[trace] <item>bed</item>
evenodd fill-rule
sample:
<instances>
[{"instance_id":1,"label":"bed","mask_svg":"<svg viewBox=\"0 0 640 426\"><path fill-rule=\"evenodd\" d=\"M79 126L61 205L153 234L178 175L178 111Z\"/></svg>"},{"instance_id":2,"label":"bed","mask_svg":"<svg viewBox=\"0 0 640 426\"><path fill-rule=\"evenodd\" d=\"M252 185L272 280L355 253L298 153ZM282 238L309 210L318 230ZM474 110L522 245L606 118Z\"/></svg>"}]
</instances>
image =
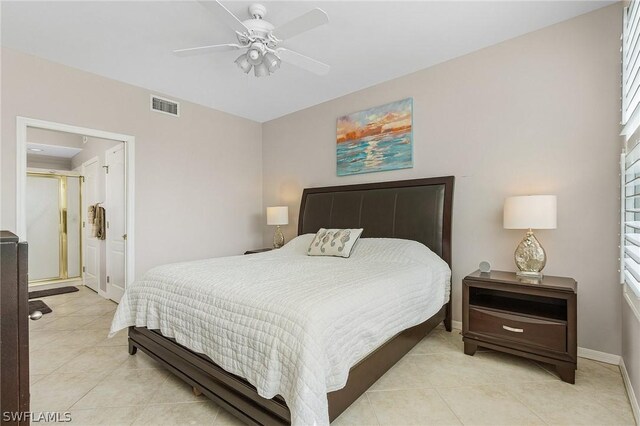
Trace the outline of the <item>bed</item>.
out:
<instances>
[{"instance_id":1,"label":"bed","mask_svg":"<svg viewBox=\"0 0 640 426\"><path fill-rule=\"evenodd\" d=\"M298 227L299 237L280 250L263 254L170 265L154 269L132 287L130 299L119 307L112 331L129 323L129 351L133 355L139 348L198 390L249 424L325 424L341 413L429 332L440 323L451 329L450 275L446 275L448 290L428 301L413 282L430 273L442 280L442 268L428 265L450 264L453 176L415 180L307 189L303 190ZM304 255L304 247L320 227L331 228L364 228L363 235L350 259L327 259L320 262ZM295 281L297 271L315 277L322 276L321 264L327 271L327 279L316 282ZM258 288L269 290L255 303L246 297ZM213 284L205 279L212 270L225 271ZM225 318L236 325L232 333L225 326ZM424 264L422 250L435 258ZM349 278L345 285L332 274ZM162 297L170 301L161 306L157 299ZM378 312L378 304L392 303ZM246 304L238 304L244 291ZM228 291L235 279L238 287ZM314 321L303 318L306 311ZM392 296L383 297L388 288ZM177 319L168 321L171 312ZM135 302L135 309L125 306ZM335 343L325 336L335 336ZM137 300L135 294L145 294Z\"/></svg>"}]
</instances>

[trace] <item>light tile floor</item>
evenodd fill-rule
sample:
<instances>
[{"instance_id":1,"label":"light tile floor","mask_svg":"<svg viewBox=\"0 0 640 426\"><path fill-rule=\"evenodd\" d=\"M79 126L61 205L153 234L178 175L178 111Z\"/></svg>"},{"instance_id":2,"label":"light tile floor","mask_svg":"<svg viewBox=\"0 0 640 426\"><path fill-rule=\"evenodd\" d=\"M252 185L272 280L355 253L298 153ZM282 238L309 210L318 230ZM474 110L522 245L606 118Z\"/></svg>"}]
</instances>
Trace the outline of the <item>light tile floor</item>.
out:
<instances>
[{"instance_id":1,"label":"light tile floor","mask_svg":"<svg viewBox=\"0 0 640 426\"><path fill-rule=\"evenodd\" d=\"M459 331L449 333L438 327L333 423L341 425L481 424L502 425L543 424L634 425L634 420L618 367L580 358L575 386L560 381L550 366L492 351L479 351L474 357L464 356ZM106 337L116 305L81 286L80 292L43 298L54 311L38 321L30 321L32 411L70 411L73 424L141 425L182 424L234 425L240 422L203 396L195 397L189 387L139 350L135 356L128 356L126 332L121 332L111 340Z\"/></svg>"}]
</instances>

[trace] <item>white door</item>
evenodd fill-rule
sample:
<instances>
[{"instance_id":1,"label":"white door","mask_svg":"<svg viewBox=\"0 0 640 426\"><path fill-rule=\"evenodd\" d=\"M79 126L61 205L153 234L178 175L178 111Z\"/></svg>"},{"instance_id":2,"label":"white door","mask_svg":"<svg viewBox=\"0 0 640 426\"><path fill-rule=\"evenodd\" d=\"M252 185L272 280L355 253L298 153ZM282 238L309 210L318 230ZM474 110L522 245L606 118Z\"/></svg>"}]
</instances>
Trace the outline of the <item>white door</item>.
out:
<instances>
[{"instance_id":1,"label":"white door","mask_svg":"<svg viewBox=\"0 0 640 426\"><path fill-rule=\"evenodd\" d=\"M100 198L99 174L100 170L99 160L97 156L83 163L81 173L84 178L84 182L82 186L82 226L83 258L83 281L86 286L99 293L100 293L100 240L92 236L92 226L88 221L88 207L102 201Z\"/></svg>"},{"instance_id":2,"label":"white door","mask_svg":"<svg viewBox=\"0 0 640 426\"><path fill-rule=\"evenodd\" d=\"M119 302L124 293L125 286L126 232L125 168L125 152L123 143L106 151L106 164L107 168L106 181L106 201L105 205L107 226L106 233L106 249L107 297L115 301Z\"/></svg>"}]
</instances>

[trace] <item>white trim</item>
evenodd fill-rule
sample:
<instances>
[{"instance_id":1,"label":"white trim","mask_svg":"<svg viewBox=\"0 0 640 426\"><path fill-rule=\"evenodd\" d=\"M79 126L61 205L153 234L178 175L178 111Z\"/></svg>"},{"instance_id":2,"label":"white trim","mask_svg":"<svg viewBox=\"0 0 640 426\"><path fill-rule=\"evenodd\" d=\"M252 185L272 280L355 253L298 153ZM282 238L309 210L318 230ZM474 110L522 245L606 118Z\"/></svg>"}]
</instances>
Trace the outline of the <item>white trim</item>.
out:
<instances>
[{"instance_id":1,"label":"white trim","mask_svg":"<svg viewBox=\"0 0 640 426\"><path fill-rule=\"evenodd\" d=\"M73 177L77 177L81 176L81 173L74 171L60 170L54 169L40 168L28 167L26 172L41 173L52 173L63 176Z\"/></svg>"},{"instance_id":2,"label":"white trim","mask_svg":"<svg viewBox=\"0 0 640 426\"><path fill-rule=\"evenodd\" d=\"M622 357L619 364L623 380L628 396L632 410L634 416L637 424L640 424L640 406L632 385L630 379L625 363Z\"/></svg>"},{"instance_id":3,"label":"white trim","mask_svg":"<svg viewBox=\"0 0 640 426\"><path fill-rule=\"evenodd\" d=\"M459 321L452 320L452 327L453 329L462 330L462 323L463 322Z\"/></svg>"},{"instance_id":4,"label":"white trim","mask_svg":"<svg viewBox=\"0 0 640 426\"><path fill-rule=\"evenodd\" d=\"M625 203L626 189L626 168L625 164L626 154L624 151L620 155L620 233L619 237L620 237L619 267L620 283L624 285L625 279L624 271L625 269L624 265L625 251L625 219L626 207Z\"/></svg>"},{"instance_id":5,"label":"white trim","mask_svg":"<svg viewBox=\"0 0 640 426\"><path fill-rule=\"evenodd\" d=\"M633 294L636 299L640 300L640 284L634 276L629 273L629 275L623 284L624 285L623 289L623 293L626 295Z\"/></svg>"},{"instance_id":6,"label":"white trim","mask_svg":"<svg viewBox=\"0 0 640 426\"><path fill-rule=\"evenodd\" d=\"M640 107L636 107L636 108L632 114L625 123L620 123L624 125L624 126L619 136L624 136L627 142L637 130L640 126Z\"/></svg>"},{"instance_id":7,"label":"white trim","mask_svg":"<svg viewBox=\"0 0 640 426\"><path fill-rule=\"evenodd\" d=\"M630 293L633 293L633 289L632 289L627 285L625 285L625 287L623 291L623 296L626 301L628 304L632 312L635 316L638 321L640 321L640 311L634 302L631 298Z\"/></svg>"},{"instance_id":8,"label":"white trim","mask_svg":"<svg viewBox=\"0 0 640 426\"><path fill-rule=\"evenodd\" d=\"M45 290L63 287L70 286L84 286L81 279L74 278L72 279L65 280L58 282L53 283L33 284L29 284L29 291L36 291Z\"/></svg>"},{"instance_id":9,"label":"white trim","mask_svg":"<svg viewBox=\"0 0 640 426\"><path fill-rule=\"evenodd\" d=\"M125 286L134 281L135 275L135 253L134 249L135 233L134 223L135 201L135 140L134 136L86 128L65 124L18 116L16 121L16 225L18 237L23 240L26 238L26 181L27 163L26 159L27 127L33 127L48 130L59 131L87 136L124 142L126 151L125 157L126 161L125 173L126 185L126 218L127 230L126 253L126 281Z\"/></svg>"},{"instance_id":10,"label":"white trim","mask_svg":"<svg viewBox=\"0 0 640 426\"><path fill-rule=\"evenodd\" d=\"M577 353L578 357L585 358L604 363L615 365L619 365L621 359L620 355L611 354L611 353L602 352L582 347L578 347Z\"/></svg>"}]
</instances>

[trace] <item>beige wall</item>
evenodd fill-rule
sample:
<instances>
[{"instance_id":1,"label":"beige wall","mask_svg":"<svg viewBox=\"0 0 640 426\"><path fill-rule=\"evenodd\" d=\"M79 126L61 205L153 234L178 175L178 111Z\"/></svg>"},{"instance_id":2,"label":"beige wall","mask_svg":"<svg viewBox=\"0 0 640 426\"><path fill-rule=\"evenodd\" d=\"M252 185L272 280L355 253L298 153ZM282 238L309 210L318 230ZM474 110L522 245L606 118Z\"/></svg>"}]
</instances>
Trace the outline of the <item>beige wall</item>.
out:
<instances>
[{"instance_id":1,"label":"beige wall","mask_svg":"<svg viewBox=\"0 0 640 426\"><path fill-rule=\"evenodd\" d=\"M70 158L55 157L51 156L41 155L27 153L27 168L35 168L51 170L57 170L68 171L72 170L71 162Z\"/></svg>"},{"instance_id":2,"label":"beige wall","mask_svg":"<svg viewBox=\"0 0 640 426\"><path fill-rule=\"evenodd\" d=\"M506 196L522 194L558 194L558 229L536 232L548 254L547 274L575 277L579 283L579 346L617 354L621 353L620 287L617 275L619 203L618 199L619 121L621 4L617 4L398 79L396 79L263 124L263 197L265 206L284 204L291 206L290 225L285 228L288 239L295 235L301 190L306 187L448 175L455 175L453 250L454 319L461 320L461 279L483 260L489 260L495 269L514 270L512 253L525 232L502 229L502 204ZM343 177L336 177L335 129L337 116L408 97L414 98L414 169ZM265 227L264 244L270 243L272 230Z\"/></svg>"},{"instance_id":3,"label":"beige wall","mask_svg":"<svg viewBox=\"0 0 640 426\"><path fill-rule=\"evenodd\" d=\"M15 205L16 115L136 136L136 200L136 273L138 277L152 266L169 262L242 253L246 249L259 246L262 214L261 157L261 124L187 102L181 102L181 117L177 118L149 111L149 91L3 48L2 53L1 178L2 201L0 228L16 231Z\"/></svg>"}]
</instances>

